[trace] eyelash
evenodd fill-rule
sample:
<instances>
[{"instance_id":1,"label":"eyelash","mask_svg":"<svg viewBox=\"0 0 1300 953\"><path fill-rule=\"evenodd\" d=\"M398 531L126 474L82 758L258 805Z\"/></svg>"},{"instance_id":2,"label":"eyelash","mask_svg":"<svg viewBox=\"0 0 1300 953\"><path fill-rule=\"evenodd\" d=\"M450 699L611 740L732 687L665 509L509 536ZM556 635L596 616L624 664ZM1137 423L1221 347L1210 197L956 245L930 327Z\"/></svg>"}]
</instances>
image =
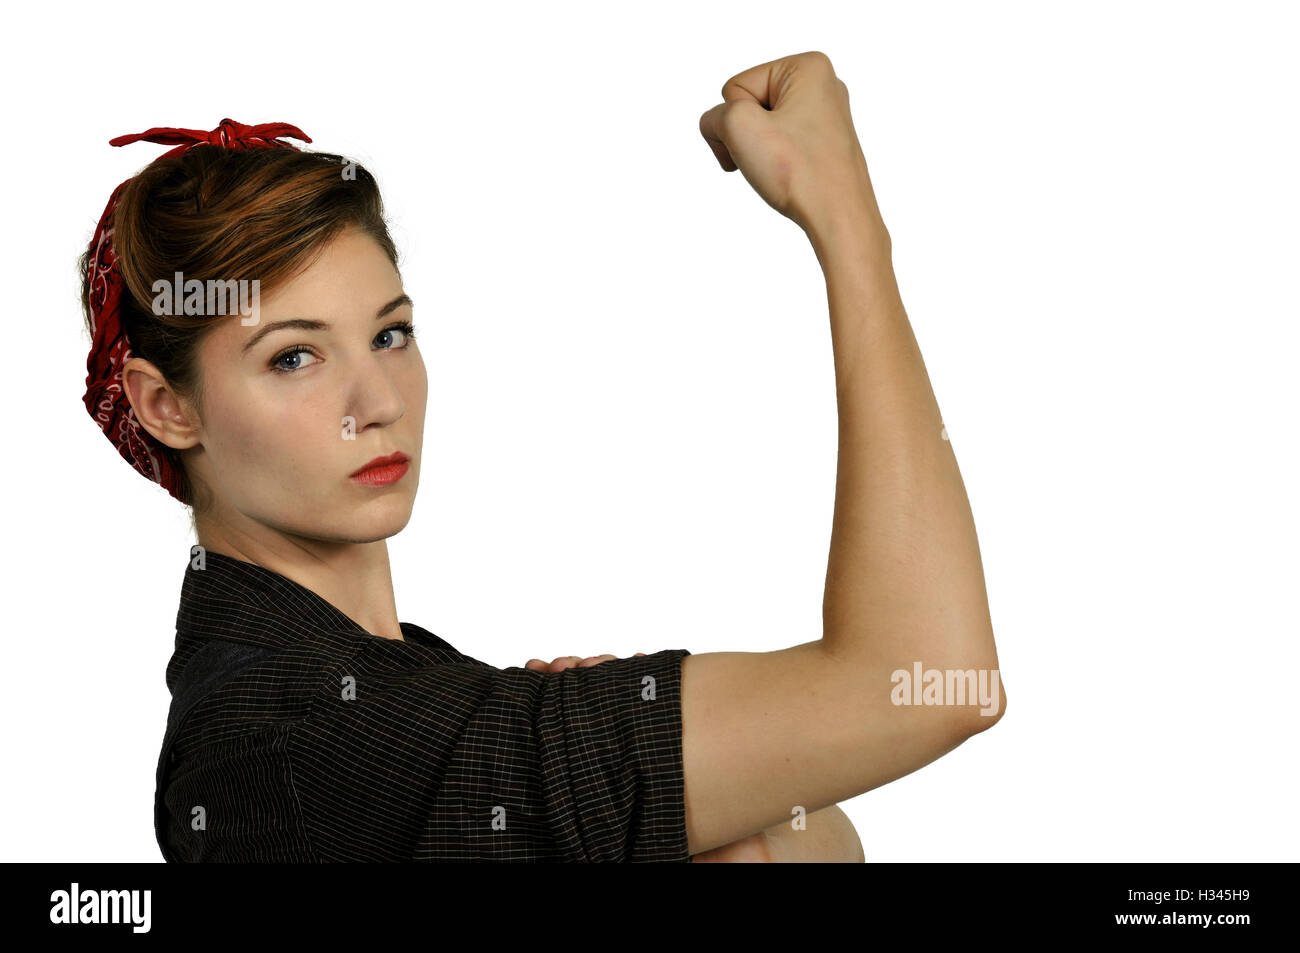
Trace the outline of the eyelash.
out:
<instances>
[{"instance_id":1,"label":"eyelash","mask_svg":"<svg viewBox=\"0 0 1300 953\"><path fill-rule=\"evenodd\" d=\"M286 368L279 366L279 362L289 356L300 353L312 353L311 349L304 346L295 346L279 353L270 360L270 368L275 372L282 374L291 374L296 373L303 368ZM407 342L400 347L380 348L384 350L406 350L415 338L415 326L410 322L397 322L381 330L378 336L388 331L399 330L405 334Z\"/></svg>"}]
</instances>

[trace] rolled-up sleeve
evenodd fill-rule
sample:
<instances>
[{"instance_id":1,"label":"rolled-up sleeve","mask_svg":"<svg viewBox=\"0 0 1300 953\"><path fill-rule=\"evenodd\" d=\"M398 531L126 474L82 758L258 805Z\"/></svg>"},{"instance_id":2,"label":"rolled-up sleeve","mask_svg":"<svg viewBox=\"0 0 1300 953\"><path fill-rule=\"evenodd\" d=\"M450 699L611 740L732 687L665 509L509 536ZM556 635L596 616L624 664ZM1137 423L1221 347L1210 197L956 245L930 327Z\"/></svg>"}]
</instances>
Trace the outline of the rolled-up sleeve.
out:
<instances>
[{"instance_id":1,"label":"rolled-up sleeve","mask_svg":"<svg viewBox=\"0 0 1300 953\"><path fill-rule=\"evenodd\" d=\"M314 694L309 714L291 727L287 747L294 791L314 853L325 861L567 861L688 862L682 748L681 665L688 650L676 649L549 674L518 668L500 669L477 662L415 663L404 647L377 643L361 649L345 663L331 666Z\"/></svg>"}]
</instances>

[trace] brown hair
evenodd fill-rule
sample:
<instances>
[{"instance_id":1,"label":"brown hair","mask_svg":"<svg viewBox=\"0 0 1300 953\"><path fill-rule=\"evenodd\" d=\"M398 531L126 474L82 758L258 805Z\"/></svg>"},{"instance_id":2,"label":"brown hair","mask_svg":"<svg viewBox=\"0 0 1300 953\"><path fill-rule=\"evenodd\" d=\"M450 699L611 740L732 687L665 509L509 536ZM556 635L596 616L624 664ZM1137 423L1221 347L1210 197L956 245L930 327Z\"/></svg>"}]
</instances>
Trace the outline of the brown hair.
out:
<instances>
[{"instance_id":1,"label":"brown hair","mask_svg":"<svg viewBox=\"0 0 1300 953\"><path fill-rule=\"evenodd\" d=\"M227 315L161 315L153 313L154 282L181 272L186 279L225 281L257 280L264 295L307 266L342 229L354 224L374 239L397 268L398 254L388 231L376 180L365 168L339 155L286 148L240 149L203 145L149 164L125 186L115 213L113 241L123 282L120 317L133 355L154 363L177 394L201 407L202 383L196 362L199 343ZM88 269L92 247L79 260L86 329L92 331ZM184 482L184 499L194 501L193 488L177 451L163 447ZM201 512L207 501L191 504Z\"/></svg>"}]
</instances>

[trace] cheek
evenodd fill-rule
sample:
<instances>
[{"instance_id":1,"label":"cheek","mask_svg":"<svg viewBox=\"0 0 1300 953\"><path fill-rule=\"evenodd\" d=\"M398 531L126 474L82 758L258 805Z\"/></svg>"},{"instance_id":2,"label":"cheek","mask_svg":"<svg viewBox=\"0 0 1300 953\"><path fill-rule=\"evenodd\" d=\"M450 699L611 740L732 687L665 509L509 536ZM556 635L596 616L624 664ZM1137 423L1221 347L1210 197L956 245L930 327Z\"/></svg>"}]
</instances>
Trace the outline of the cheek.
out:
<instances>
[{"instance_id":1,"label":"cheek","mask_svg":"<svg viewBox=\"0 0 1300 953\"><path fill-rule=\"evenodd\" d=\"M417 354L418 359L414 371L413 380L410 386L410 392L413 396L414 408L422 422L427 402L428 388L428 380L427 373L422 356Z\"/></svg>"},{"instance_id":2,"label":"cheek","mask_svg":"<svg viewBox=\"0 0 1300 953\"><path fill-rule=\"evenodd\" d=\"M256 481L264 476L290 492L321 475L331 447L341 440L342 423L326 421L309 400L297 399L291 402L269 388L222 395L222 413L214 443L220 450L222 468L230 478Z\"/></svg>"}]
</instances>

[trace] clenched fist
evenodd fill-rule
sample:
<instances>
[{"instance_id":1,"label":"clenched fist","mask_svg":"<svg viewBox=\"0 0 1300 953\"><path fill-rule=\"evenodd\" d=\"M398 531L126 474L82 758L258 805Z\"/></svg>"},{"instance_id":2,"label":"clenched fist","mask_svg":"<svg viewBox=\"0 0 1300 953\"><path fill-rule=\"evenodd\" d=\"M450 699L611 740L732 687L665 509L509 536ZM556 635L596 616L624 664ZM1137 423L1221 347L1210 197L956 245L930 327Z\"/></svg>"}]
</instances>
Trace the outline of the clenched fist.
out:
<instances>
[{"instance_id":1,"label":"clenched fist","mask_svg":"<svg viewBox=\"0 0 1300 953\"><path fill-rule=\"evenodd\" d=\"M764 63L733 76L722 87L723 102L701 114L699 128L725 172L738 170L770 206L795 222L809 235L831 227L839 213L864 214L887 242L887 234L879 212L862 151L850 116L848 88L836 75L827 55L814 50Z\"/></svg>"}]
</instances>

